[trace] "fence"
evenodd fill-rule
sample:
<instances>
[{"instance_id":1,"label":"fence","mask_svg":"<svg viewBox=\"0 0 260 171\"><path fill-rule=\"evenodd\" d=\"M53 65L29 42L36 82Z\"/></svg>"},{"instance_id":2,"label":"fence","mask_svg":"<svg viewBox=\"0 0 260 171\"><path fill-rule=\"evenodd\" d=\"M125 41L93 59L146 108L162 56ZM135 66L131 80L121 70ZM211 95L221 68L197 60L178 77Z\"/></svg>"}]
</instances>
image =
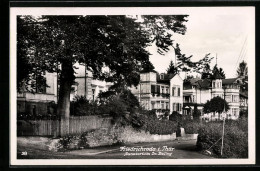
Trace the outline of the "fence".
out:
<instances>
[{"instance_id":1,"label":"fence","mask_svg":"<svg viewBox=\"0 0 260 171\"><path fill-rule=\"evenodd\" d=\"M18 120L17 123L17 132L18 136L52 136L56 137L56 136L60 135L60 121L58 120L30 120L26 121L22 120ZM87 131L94 129L103 128L107 128L112 125L111 124L111 118L109 117L105 117L105 118L98 116L79 116L75 117L70 117L69 122L69 134L80 134L86 131Z\"/></svg>"}]
</instances>

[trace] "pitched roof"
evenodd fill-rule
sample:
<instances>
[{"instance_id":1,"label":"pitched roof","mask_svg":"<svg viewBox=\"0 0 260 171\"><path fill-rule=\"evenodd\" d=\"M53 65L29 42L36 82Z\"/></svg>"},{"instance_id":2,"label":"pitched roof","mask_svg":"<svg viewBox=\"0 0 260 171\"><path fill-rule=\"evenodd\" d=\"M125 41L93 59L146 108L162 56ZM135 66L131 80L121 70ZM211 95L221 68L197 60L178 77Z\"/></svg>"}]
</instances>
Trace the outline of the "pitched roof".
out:
<instances>
[{"instance_id":1,"label":"pitched roof","mask_svg":"<svg viewBox=\"0 0 260 171\"><path fill-rule=\"evenodd\" d=\"M192 86L193 85L198 85L198 83L197 82L201 79L199 78L193 78L189 80Z\"/></svg>"},{"instance_id":2,"label":"pitched roof","mask_svg":"<svg viewBox=\"0 0 260 171\"><path fill-rule=\"evenodd\" d=\"M149 71L143 70L139 72L142 73L147 73L151 72L158 73L157 71L153 70Z\"/></svg>"},{"instance_id":3,"label":"pitched roof","mask_svg":"<svg viewBox=\"0 0 260 171\"><path fill-rule=\"evenodd\" d=\"M220 75L220 74L217 70L216 72L213 76L214 79L223 79L224 77Z\"/></svg>"},{"instance_id":4,"label":"pitched roof","mask_svg":"<svg viewBox=\"0 0 260 171\"><path fill-rule=\"evenodd\" d=\"M211 81L208 79L205 79L197 81L198 85L199 88L206 89L211 87Z\"/></svg>"},{"instance_id":5,"label":"pitched roof","mask_svg":"<svg viewBox=\"0 0 260 171\"><path fill-rule=\"evenodd\" d=\"M191 79L187 82L184 82L183 87L184 85L184 89L191 89L193 85L194 86L197 86L199 88L210 88L211 84L211 81L208 79L193 78Z\"/></svg>"},{"instance_id":6,"label":"pitched roof","mask_svg":"<svg viewBox=\"0 0 260 171\"><path fill-rule=\"evenodd\" d=\"M157 82L164 83L169 83L170 81L176 74L172 74L160 73L162 74L157 73L157 77L155 78L157 78ZM159 76L163 75L163 79L161 79L161 77Z\"/></svg>"},{"instance_id":7,"label":"pitched roof","mask_svg":"<svg viewBox=\"0 0 260 171\"><path fill-rule=\"evenodd\" d=\"M236 80L237 82L237 78L231 78L227 79L223 79L222 81L222 84L225 85L230 84L237 83Z\"/></svg>"}]
</instances>

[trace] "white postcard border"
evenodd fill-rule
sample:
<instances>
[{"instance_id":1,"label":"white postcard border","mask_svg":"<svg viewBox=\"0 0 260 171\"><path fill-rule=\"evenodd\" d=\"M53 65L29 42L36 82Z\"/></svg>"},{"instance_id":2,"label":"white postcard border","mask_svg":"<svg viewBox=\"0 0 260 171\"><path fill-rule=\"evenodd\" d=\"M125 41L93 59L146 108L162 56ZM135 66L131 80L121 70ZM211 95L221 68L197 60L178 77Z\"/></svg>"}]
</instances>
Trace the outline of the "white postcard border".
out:
<instances>
[{"instance_id":1,"label":"white postcard border","mask_svg":"<svg viewBox=\"0 0 260 171\"><path fill-rule=\"evenodd\" d=\"M249 69L249 108L249 117L249 128L248 133L249 141L249 154L248 159L83 159L40 159L17 159L17 144L16 107L16 99L17 95L16 90L16 29L16 16L19 15L91 15L120 15L124 14L129 15L133 14L138 15L138 14L147 15L153 14L154 15L158 14L162 15L177 14L187 14L188 11L199 12L208 8L210 8L210 12L219 11L228 14L233 14L233 9L240 8L240 13L250 13L252 17L252 22L255 23L255 7L86 7L87 8L79 7L57 7L53 8L51 7L43 8L39 7L35 8L19 7L10 7L10 129L9 127L10 135L10 165L85 165L220 165L232 165L251 164L255 164L255 67L255 27L252 27L248 40L254 40L254 41L250 41L249 44L251 54L248 56L251 56L248 63Z\"/></svg>"}]
</instances>

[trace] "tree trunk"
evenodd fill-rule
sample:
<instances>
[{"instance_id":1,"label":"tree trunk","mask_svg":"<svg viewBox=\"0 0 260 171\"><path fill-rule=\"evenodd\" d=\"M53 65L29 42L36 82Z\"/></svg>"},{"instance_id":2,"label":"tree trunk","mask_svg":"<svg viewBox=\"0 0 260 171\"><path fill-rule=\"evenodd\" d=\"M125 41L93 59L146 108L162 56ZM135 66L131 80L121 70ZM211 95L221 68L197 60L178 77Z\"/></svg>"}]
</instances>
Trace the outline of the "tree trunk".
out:
<instances>
[{"instance_id":1,"label":"tree trunk","mask_svg":"<svg viewBox=\"0 0 260 171\"><path fill-rule=\"evenodd\" d=\"M73 63L69 61L65 61L61 63L61 69L60 82L59 97L57 110L57 114L61 117L60 134L62 136L69 134L69 126L70 108L70 97L71 87L73 83L75 77L74 76L74 72L72 64Z\"/></svg>"}]
</instances>

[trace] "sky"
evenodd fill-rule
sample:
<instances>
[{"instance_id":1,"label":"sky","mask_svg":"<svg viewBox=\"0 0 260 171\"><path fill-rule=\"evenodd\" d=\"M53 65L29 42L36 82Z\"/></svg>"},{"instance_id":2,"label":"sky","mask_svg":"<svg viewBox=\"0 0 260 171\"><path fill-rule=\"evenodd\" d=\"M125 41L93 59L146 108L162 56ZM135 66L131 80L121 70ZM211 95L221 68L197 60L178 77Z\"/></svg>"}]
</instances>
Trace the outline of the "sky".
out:
<instances>
[{"instance_id":1,"label":"sky","mask_svg":"<svg viewBox=\"0 0 260 171\"><path fill-rule=\"evenodd\" d=\"M11 8L11 14L12 24L11 31L15 33L16 31L15 23L16 19L16 15L33 15L37 16L42 15L172 15L189 14L188 22L186 22L187 30L185 35L174 34L173 36L174 42L180 44L181 52L187 56L194 55L191 59L193 61L197 61L205 56L206 54L211 53L211 57L218 57L217 63L219 67L223 68L227 78L232 78L236 77L236 71L239 64L242 60L248 61L249 66L253 66L255 57L255 18L254 7L245 7L128 7L100 8L96 7L82 8L58 8L60 9L54 8ZM159 73L165 72L171 60L175 61L175 55L172 48L165 56L158 55L155 46L151 46L147 49L154 55L150 55L150 60L153 64ZM211 63L211 69L216 63L216 58L214 58ZM249 68L249 73L254 74L254 67ZM13 53L17 50L14 48ZM182 77L186 74L181 74Z\"/></svg>"},{"instance_id":2,"label":"sky","mask_svg":"<svg viewBox=\"0 0 260 171\"><path fill-rule=\"evenodd\" d=\"M227 78L232 78L236 77L236 71L239 64L244 59L247 63L250 58L254 58L254 24L254 14L252 9L238 7L240 8L191 8L185 13L189 15L188 20L185 24L187 28L185 35L174 34L174 42L180 44L181 52L187 56L194 55L191 59L193 61L197 61L202 58L208 53L211 53L211 57L215 57L211 63L211 68L217 63L218 67L223 68ZM160 73L165 72L171 60L175 61L175 55L173 49L172 49L164 56L159 55L156 51L156 47L152 46L147 49L154 55L150 55L150 60L156 68L154 69ZM215 60L217 55L217 61Z\"/></svg>"}]
</instances>

